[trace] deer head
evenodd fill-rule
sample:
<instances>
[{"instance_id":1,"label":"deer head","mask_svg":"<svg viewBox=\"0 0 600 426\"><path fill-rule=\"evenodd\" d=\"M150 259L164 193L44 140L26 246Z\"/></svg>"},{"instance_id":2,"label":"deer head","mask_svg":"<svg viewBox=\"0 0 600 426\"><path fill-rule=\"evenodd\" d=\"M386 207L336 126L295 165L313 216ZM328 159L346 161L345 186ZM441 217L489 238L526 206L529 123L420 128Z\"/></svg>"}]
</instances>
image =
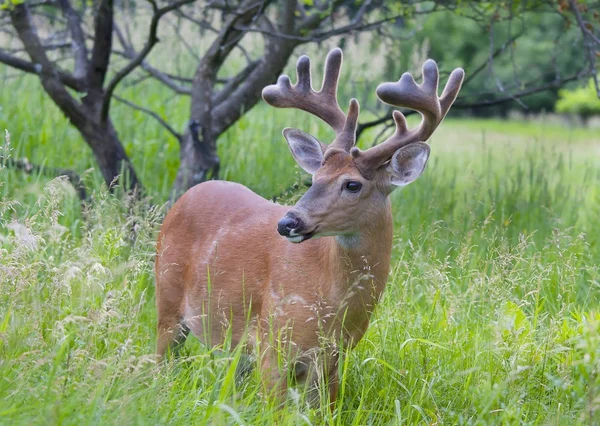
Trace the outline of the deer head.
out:
<instances>
[{"instance_id":1,"label":"deer head","mask_svg":"<svg viewBox=\"0 0 600 426\"><path fill-rule=\"evenodd\" d=\"M286 128L283 132L295 160L302 168L313 176L313 185L278 223L278 232L292 242L298 243L319 235L350 236L358 234L387 204L387 197L395 188L407 185L419 177L425 169L430 153L427 141L444 118L458 94L465 73L460 67L451 73L441 97L437 95L439 75L436 63L428 59L423 66L423 82L419 86L408 72L397 82L379 84L376 90L379 99L391 105L417 110L423 118L417 128L409 130L404 115L399 111L393 112L397 132L384 142L365 151L355 147L359 105L356 99L351 99L347 115L341 109L337 100L337 88L342 61L342 52L338 47L328 53L322 87L317 93L311 87L310 62L307 56L300 57L297 63L297 83L292 85L288 76L282 75L276 84L265 87L262 93L264 100L274 107L302 109L320 118L332 127L336 135L335 139L328 145L297 129Z\"/></svg>"}]
</instances>

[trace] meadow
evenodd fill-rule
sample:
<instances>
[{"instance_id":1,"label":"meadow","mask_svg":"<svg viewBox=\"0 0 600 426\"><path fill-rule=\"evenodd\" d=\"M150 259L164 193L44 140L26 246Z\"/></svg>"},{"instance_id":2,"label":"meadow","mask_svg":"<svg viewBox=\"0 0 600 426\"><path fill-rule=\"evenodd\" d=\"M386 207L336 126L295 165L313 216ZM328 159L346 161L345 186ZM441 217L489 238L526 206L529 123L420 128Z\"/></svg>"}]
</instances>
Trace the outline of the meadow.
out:
<instances>
[{"instance_id":1,"label":"meadow","mask_svg":"<svg viewBox=\"0 0 600 426\"><path fill-rule=\"evenodd\" d=\"M531 122L448 118L432 139L432 159L422 178L393 196L395 232L392 268L387 289L364 339L341 362L340 406L335 413L320 413L305 406L302 395L292 391L286 408L279 409L264 401L255 371L242 380L234 379L240 353L216 354L190 338L180 357L161 365L154 362L155 322L153 262L155 239L178 163L177 142L145 115L115 102L113 115L120 135L149 194L143 202L105 191L88 148L39 88L34 77L7 79L0 93L0 127L12 134L2 150L0 205L0 424L209 424L286 425L483 424L572 425L600 423L600 133L597 129L570 128L551 121ZM258 105L221 139L222 178L243 183L267 198L279 195L296 182L301 189L287 192L280 202L292 202L304 191L301 176L280 133L283 127L292 126L327 137L326 128L305 116ZM50 167L67 167L81 172L92 196L83 208L70 184L42 173L29 174L4 166L10 156ZM138 103L155 106L183 129L188 103L176 98L164 102L164 91L137 91ZM360 140L366 147L380 129L374 129Z\"/></svg>"}]
</instances>

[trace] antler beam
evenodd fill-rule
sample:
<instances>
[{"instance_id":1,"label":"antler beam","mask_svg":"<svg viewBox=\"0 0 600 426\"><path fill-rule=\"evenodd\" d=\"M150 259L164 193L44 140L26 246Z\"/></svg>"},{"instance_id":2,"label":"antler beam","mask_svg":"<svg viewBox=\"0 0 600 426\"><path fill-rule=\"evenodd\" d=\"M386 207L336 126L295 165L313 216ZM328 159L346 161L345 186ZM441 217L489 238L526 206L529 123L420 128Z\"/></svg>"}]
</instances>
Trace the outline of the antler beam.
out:
<instances>
[{"instance_id":1,"label":"antler beam","mask_svg":"<svg viewBox=\"0 0 600 426\"><path fill-rule=\"evenodd\" d=\"M413 130L408 129L405 117L400 111L394 111L393 116L396 126L396 133L383 143L364 151L356 147L352 148L351 153L357 166L365 176L372 175L377 167L389 160L396 151L402 147L414 142L426 142L439 125L455 100L461 87L464 76L464 72L462 68L455 69L450 76L441 97L437 95L438 91L439 73L436 63L432 60L427 60L423 66L423 81L420 85L416 83L411 74L405 72L399 81L394 83L381 83L376 90L378 98L384 102L394 106L409 108L418 111L422 116L421 124Z\"/></svg>"},{"instance_id":2,"label":"antler beam","mask_svg":"<svg viewBox=\"0 0 600 426\"><path fill-rule=\"evenodd\" d=\"M348 115L344 114L337 101L337 90L340 72L343 58L341 49L337 48L329 52L327 57L323 81L321 89L316 93L313 89L311 83L310 61L307 56L301 56L297 63L297 83L292 85L290 79L287 75L280 76L276 84L265 87L262 93L263 99L272 106L280 108L295 108L303 110L318 117L329 125L336 132L336 139L328 147L342 149L348 152L355 144L355 133L359 110L358 101L351 99Z\"/></svg>"}]
</instances>

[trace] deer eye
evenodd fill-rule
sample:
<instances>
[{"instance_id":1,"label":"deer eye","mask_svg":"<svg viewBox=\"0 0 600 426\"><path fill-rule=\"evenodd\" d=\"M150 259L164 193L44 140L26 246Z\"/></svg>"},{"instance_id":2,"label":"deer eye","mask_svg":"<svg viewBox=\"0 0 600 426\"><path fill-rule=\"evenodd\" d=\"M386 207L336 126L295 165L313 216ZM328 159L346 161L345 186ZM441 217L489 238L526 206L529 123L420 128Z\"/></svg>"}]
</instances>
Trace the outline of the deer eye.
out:
<instances>
[{"instance_id":1,"label":"deer eye","mask_svg":"<svg viewBox=\"0 0 600 426\"><path fill-rule=\"evenodd\" d=\"M345 189L346 189L351 192L355 193L359 191L362 187L362 183L358 181L349 181L345 183Z\"/></svg>"}]
</instances>

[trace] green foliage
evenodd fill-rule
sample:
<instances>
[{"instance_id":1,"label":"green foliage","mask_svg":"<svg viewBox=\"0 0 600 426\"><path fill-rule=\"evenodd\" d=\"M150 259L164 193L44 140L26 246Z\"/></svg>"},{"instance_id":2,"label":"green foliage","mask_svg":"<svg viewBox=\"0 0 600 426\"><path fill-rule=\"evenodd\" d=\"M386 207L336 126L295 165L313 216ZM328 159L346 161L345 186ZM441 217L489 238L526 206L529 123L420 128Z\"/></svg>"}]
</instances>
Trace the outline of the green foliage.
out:
<instances>
[{"instance_id":1,"label":"green foliage","mask_svg":"<svg viewBox=\"0 0 600 426\"><path fill-rule=\"evenodd\" d=\"M342 360L339 411L323 415L305 406L302 395L292 392L288 406L281 411L264 400L256 370L243 380L234 380L234 370L244 361L239 352L217 355L190 337L181 357L159 366L154 361L155 323L153 260L155 236L164 210L146 208L107 194L100 179L89 176L95 189L91 206L82 211L73 189L63 180L27 175L8 168L0 171L0 310L0 424L345 424L594 424L600 421L600 241L596 226L600 211L600 163L588 152L600 144L597 132L545 123L447 120L432 142L432 160L423 178L392 197L395 226L392 271L387 289L363 341ZM225 176L251 184L259 193L269 196L301 178L280 136L280 116L258 107L228 135L222 150ZM177 149L156 136L147 117L122 109L117 125L123 134L139 133L129 146L150 187L168 189L174 164L167 167L161 163L177 155ZM39 120L32 109L32 125L21 115L11 116L14 156L27 152L55 161L82 144L65 122ZM310 121L300 126L319 135L325 130ZM36 132L17 134L35 124Z\"/></svg>"},{"instance_id":2,"label":"green foliage","mask_svg":"<svg viewBox=\"0 0 600 426\"><path fill-rule=\"evenodd\" d=\"M148 209L134 201L107 194L90 152L80 136L45 95L35 75L11 80L0 74L4 85L0 95L0 129L11 129L12 149L5 143L0 158L0 424L359 424L594 424L600 422L600 236L596 230L600 213L600 162L588 153L600 144L598 132L550 123L446 120L432 141L432 159L424 177L392 197L395 233L391 277L365 339L341 362L340 409L324 416L306 407L302 395L292 393L287 407L280 411L264 400L256 371L240 382L232 379L237 365L243 362L239 352L218 355L190 338L181 357L161 366L155 363L154 242L164 209ZM292 125L328 141L332 131L308 115L258 105L220 139L221 177L243 183L268 198L303 180L282 137L280 129ZM178 167L178 143L148 116L115 102L112 113L116 129L153 201L160 206L166 201ZM432 55L445 68L476 65L487 56L480 30L466 21L444 20L444 13L423 25L428 36L400 44L402 61L387 60L387 71L394 80L412 64L411 55L429 39ZM119 94L154 110L180 130L189 118L189 100L174 98L163 86L144 82ZM8 155L42 165L74 169L84 176L93 200L83 210L72 187L63 180L2 167ZM519 66L532 68L531 78L541 78L536 64L544 52L533 40L517 42ZM370 57L364 70L349 66L344 77L360 75L366 85L381 80ZM345 104L356 87L342 84L341 100ZM381 130L374 128L360 141L364 149ZM373 90L364 90L364 98L373 102ZM482 76L478 88L489 84ZM368 108L363 108L363 119L368 120Z\"/></svg>"},{"instance_id":3,"label":"green foliage","mask_svg":"<svg viewBox=\"0 0 600 426\"><path fill-rule=\"evenodd\" d=\"M591 78L589 82L586 86L571 90L565 89L559 91L559 99L556 104L556 111L562 113L569 113L578 114L582 116L587 117L600 114L600 100L598 97L595 86Z\"/></svg>"},{"instance_id":4,"label":"green foliage","mask_svg":"<svg viewBox=\"0 0 600 426\"><path fill-rule=\"evenodd\" d=\"M5 10L9 10L13 9L17 5L25 3L26 0L0 0L0 11Z\"/></svg>"},{"instance_id":5,"label":"green foliage","mask_svg":"<svg viewBox=\"0 0 600 426\"><path fill-rule=\"evenodd\" d=\"M558 72L563 77L575 75L585 62L585 53L583 49L572 48L579 44L580 32L576 25L569 25L565 18L538 1L516 2L477 2L480 15L473 11L473 2L464 1L459 3L456 9L415 16L398 23L393 30L397 36L392 42L394 54L387 60L385 74L387 79L396 80L401 73L408 70L418 73L421 61L428 57L434 58L446 73L458 66L465 68L467 77L481 66L485 67L468 85L460 95L470 102L479 99L491 100L504 97L509 93L518 93L526 87L553 83ZM558 95L555 89L528 97L524 101L529 111L553 111ZM482 115L503 114L511 108L521 109L523 105L511 102L491 108L487 108L474 112ZM490 56L497 50L501 51L493 61L489 61ZM511 12L511 7L519 10ZM518 35L512 42L507 42Z\"/></svg>"}]
</instances>

